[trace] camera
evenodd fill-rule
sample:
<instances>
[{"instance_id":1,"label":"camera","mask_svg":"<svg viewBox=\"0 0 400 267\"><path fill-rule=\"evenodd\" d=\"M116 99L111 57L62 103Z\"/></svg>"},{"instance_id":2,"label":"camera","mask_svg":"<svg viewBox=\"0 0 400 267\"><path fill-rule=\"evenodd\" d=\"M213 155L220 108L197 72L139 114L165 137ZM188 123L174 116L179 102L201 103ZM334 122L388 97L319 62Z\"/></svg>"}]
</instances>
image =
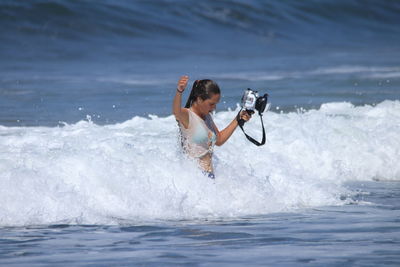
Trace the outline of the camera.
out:
<instances>
[{"instance_id":1,"label":"camera","mask_svg":"<svg viewBox=\"0 0 400 267\"><path fill-rule=\"evenodd\" d=\"M264 112L266 107L267 107L268 98L268 94L264 94L264 95L260 97L257 91L251 90L253 89L248 88L244 93L241 100L241 105L243 109L244 109L251 114L252 114L257 110L260 114Z\"/></svg>"},{"instance_id":2,"label":"camera","mask_svg":"<svg viewBox=\"0 0 400 267\"><path fill-rule=\"evenodd\" d=\"M261 146L265 144L266 140L265 130L264 125L262 118L262 114L267 107L268 110L270 105L268 102L268 94L264 94L261 98L258 94L258 92L248 88L244 93L241 100L241 104L242 108L237 115L236 119L239 126L249 141L258 146ZM245 124L245 120L240 117L241 111L244 109L247 113L252 114L257 110L261 121L262 131L262 140L263 141L259 142L247 134L243 128L244 124Z\"/></svg>"}]
</instances>

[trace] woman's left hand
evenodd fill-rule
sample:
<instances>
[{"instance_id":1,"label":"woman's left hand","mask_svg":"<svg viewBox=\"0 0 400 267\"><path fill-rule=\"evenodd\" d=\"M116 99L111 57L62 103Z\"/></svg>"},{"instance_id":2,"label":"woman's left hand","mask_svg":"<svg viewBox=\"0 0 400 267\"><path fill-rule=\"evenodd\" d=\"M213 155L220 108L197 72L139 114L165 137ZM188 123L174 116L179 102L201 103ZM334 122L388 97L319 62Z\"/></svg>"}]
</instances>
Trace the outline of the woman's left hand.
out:
<instances>
[{"instance_id":1,"label":"woman's left hand","mask_svg":"<svg viewBox=\"0 0 400 267\"><path fill-rule=\"evenodd\" d=\"M242 110L240 113L240 119L242 119L247 122L248 121L250 120L252 115L248 112L246 110Z\"/></svg>"}]
</instances>

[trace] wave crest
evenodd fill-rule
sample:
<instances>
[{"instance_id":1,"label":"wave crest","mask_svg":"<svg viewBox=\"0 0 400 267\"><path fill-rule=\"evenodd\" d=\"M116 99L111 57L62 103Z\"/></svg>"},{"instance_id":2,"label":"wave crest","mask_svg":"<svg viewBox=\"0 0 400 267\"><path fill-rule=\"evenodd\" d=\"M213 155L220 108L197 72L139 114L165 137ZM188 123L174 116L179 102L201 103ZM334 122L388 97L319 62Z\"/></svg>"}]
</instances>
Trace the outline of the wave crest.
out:
<instances>
[{"instance_id":1,"label":"wave crest","mask_svg":"<svg viewBox=\"0 0 400 267\"><path fill-rule=\"evenodd\" d=\"M267 130L267 144L260 148L249 143L238 130L226 144L215 151L216 181L206 178L197 169L194 163L185 159L180 152L177 136L178 132L173 117L161 118L154 116L147 118L136 117L121 124L101 126L85 121L57 128L37 127L0 127L0 200L3 204L3 210L0 216L0 225L48 224L55 223L116 223L127 220L186 219L241 216L291 210L322 205L340 205L350 202L352 193L343 185L350 180L400 180L400 169L397 162L400 152L400 101L386 101L376 106L355 107L348 103L327 103L318 110L285 114L267 113L265 119ZM229 123L237 111L226 111L215 114L215 123L221 127ZM260 126L256 119L246 125L247 130L255 137L260 134Z\"/></svg>"}]
</instances>

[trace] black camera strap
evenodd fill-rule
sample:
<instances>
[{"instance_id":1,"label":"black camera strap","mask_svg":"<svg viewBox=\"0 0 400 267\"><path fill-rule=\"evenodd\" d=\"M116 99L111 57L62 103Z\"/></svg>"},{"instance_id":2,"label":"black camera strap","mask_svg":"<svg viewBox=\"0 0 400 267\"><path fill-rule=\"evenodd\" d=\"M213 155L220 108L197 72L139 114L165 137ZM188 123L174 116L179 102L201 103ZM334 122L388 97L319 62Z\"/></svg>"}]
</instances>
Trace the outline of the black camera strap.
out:
<instances>
[{"instance_id":1,"label":"black camera strap","mask_svg":"<svg viewBox=\"0 0 400 267\"><path fill-rule=\"evenodd\" d=\"M258 146L260 146L264 145L266 141L265 128L263 123L262 114L263 113L259 112L258 113L260 117L262 128L263 134L261 143L257 141L253 138L247 134L245 132L243 127L245 122L246 122L245 120L240 118L240 112L243 110L240 110L236 118L238 122L238 124L241 129L245 135L248 140L254 144Z\"/></svg>"}]
</instances>

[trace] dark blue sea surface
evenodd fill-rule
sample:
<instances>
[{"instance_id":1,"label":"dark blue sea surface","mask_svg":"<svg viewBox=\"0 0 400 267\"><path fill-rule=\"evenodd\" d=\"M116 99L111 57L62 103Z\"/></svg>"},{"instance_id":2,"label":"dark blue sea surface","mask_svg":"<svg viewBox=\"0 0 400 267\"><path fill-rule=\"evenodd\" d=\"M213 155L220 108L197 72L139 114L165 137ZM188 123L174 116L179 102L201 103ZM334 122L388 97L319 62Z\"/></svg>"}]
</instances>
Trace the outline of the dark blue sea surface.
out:
<instances>
[{"instance_id":1,"label":"dark blue sea surface","mask_svg":"<svg viewBox=\"0 0 400 267\"><path fill-rule=\"evenodd\" d=\"M13 1L3 0L0 4L0 85L1 101L0 125L56 125L61 121L72 123L83 119L89 114L99 124L122 122L136 115L143 116L154 114L165 116L170 114L170 103L178 77L186 73L193 80L204 78L216 79L222 89L223 100L218 109L235 108L244 89L248 87L269 92L274 105L287 112L299 108L318 108L322 103L348 101L357 105L378 103L384 100L399 99L400 69L400 3L396 1L332 1L241 1L237 0L217 1L179 1L175 0L123 1Z\"/></svg>"},{"instance_id":2,"label":"dark blue sea surface","mask_svg":"<svg viewBox=\"0 0 400 267\"><path fill-rule=\"evenodd\" d=\"M220 0L150 0L124 1L32 0L28 1L0 0L0 266L400 266L400 24L400 0L318 0L302 1ZM228 142L214 151L215 180L206 179L193 163L182 157L175 118L170 114L177 81L181 75L190 75L190 85L195 79L211 78L221 86L222 96L213 119L221 130L235 118L241 97L246 87L268 93L272 108L263 115L267 134L267 144L259 148L248 142L240 131L236 131ZM260 122L257 115L244 128L258 140L261 135ZM190 86L183 95L188 97Z\"/></svg>"}]
</instances>

